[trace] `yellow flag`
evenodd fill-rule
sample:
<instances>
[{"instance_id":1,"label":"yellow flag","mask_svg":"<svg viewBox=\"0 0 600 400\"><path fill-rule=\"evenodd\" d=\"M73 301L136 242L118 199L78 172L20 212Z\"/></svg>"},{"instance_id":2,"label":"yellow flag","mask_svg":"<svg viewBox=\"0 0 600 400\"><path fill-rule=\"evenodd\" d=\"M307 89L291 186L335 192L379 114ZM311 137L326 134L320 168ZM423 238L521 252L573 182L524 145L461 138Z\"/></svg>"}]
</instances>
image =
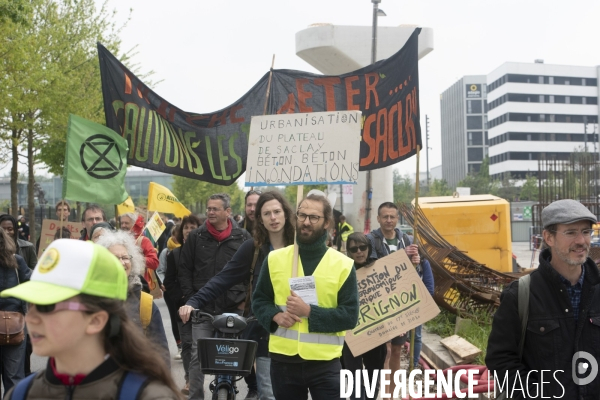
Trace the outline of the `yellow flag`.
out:
<instances>
[{"instance_id":1,"label":"yellow flag","mask_svg":"<svg viewBox=\"0 0 600 400\"><path fill-rule=\"evenodd\" d=\"M123 215L123 214L131 212L135 212L135 207L131 197L130 195L125 201L117 206L118 212L119 215Z\"/></svg>"},{"instance_id":2,"label":"yellow flag","mask_svg":"<svg viewBox=\"0 0 600 400\"><path fill-rule=\"evenodd\" d=\"M174 214L176 217L183 217L191 214L191 211L184 206L179 201L170 190L163 186L150 181L148 195L148 210Z\"/></svg>"}]
</instances>

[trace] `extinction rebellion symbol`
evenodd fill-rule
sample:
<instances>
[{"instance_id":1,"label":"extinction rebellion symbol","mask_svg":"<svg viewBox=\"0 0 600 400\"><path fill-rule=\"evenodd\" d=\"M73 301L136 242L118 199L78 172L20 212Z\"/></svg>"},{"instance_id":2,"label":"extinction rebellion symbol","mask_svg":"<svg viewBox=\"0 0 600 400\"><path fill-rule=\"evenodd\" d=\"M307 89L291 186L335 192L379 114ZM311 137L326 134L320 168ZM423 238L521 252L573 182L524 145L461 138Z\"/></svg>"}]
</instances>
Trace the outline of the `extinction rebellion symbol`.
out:
<instances>
[{"instance_id":1,"label":"extinction rebellion symbol","mask_svg":"<svg viewBox=\"0 0 600 400\"><path fill-rule=\"evenodd\" d=\"M108 136L101 134L97 134L87 138L80 148L80 159L83 167L87 174L97 179L109 179L119 174L123 166L122 158L118 147L115 141Z\"/></svg>"}]
</instances>

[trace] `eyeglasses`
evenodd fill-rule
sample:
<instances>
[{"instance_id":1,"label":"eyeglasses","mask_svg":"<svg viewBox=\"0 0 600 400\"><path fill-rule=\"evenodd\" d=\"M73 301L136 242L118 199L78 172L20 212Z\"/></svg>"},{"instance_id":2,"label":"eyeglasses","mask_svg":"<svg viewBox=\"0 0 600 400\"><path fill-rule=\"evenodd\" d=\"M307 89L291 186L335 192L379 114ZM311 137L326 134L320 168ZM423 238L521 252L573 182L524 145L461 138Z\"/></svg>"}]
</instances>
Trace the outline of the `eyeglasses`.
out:
<instances>
[{"instance_id":1,"label":"eyeglasses","mask_svg":"<svg viewBox=\"0 0 600 400\"><path fill-rule=\"evenodd\" d=\"M209 214L209 213L222 211L224 210L223 208L209 207L206 209L206 213Z\"/></svg>"},{"instance_id":2,"label":"eyeglasses","mask_svg":"<svg viewBox=\"0 0 600 400\"><path fill-rule=\"evenodd\" d=\"M28 304L30 308L34 307L39 313L46 314L50 314L56 312L65 310L74 311L82 311L86 312L91 310L81 303L73 301L64 301L53 304L44 305L40 305L29 303Z\"/></svg>"},{"instance_id":3,"label":"eyeglasses","mask_svg":"<svg viewBox=\"0 0 600 400\"><path fill-rule=\"evenodd\" d=\"M308 217L311 224L313 224L318 223L318 222L321 218L325 218L323 216L313 215L309 215L302 213L297 213L297 215L296 215L299 222L304 222Z\"/></svg>"},{"instance_id":4,"label":"eyeglasses","mask_svg":"<svg viewBox=\"0 0 600 400\"><path fill-rule=\"evenodd\" d=\"M133 257L130 255L126 255L122 256L116 256L117 259L123 263L127 263L130 262Z\"/></svg>"},{"instance_id":5,"label":"eyeglasses","mask_svg":"<svg viewBox=\"0 0 600 400\"><path fill-rule=\"evenodd\" d=\"M95 223L99 222L103 222L103 218L101 217L91 217L86 219L86 222L95 222Z\"/></svg>"},{"instance_id":6,"label":"eyeglasses","mask_svg":"<svg viewBox=\"0 0 600 400\"><path fill-rule=\"evenodd\" d=\"M362 251L366 251L368 249L368 245L361 245L359 246L351 247L347 249L349 252L353 254L359 251L359 249L362 253Z\"/></svg>"},{"instance_id":7,"label":"eyeglasses","mask_svg":"<svg viewBox=\"0 0 600 400\"><path fill-rule=\"evenodd\" d=\"M584 229L580 231L576 230L558 231L553 231L553 232L563 234L566 238L571 239L576 239L579 235L579 234L583 235L584 238L590 238L592 235L594 231L593 229Z\"/></svg>"},{"instance_id":8,"label":"eyeglasses","mask_svg":"<svg viewBox=\"0 0 600 400\"><path fill-rule=\"evenodd\" d=\"M262 193L262 191L256 190L251 190L246 193L245 198L246 200L249 196L254 195L259 195L259 197Z\"/></svg>"}]
</instances>

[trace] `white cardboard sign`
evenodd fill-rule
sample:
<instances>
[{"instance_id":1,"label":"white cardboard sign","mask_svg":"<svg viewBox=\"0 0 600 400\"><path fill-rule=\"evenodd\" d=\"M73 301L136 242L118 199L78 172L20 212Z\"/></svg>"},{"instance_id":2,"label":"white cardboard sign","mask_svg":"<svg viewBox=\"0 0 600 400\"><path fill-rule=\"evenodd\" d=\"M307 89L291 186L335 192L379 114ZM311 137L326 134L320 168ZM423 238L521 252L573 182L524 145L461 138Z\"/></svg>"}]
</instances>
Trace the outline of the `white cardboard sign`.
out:
<instances>
[{"instance_id":1,"label":"white cardboard sign","mask_svg":"<svg viewBox=\"0 0 600 400\"><path fill-rule=\"evenodd\" d=\"M356 184L359 169L361 130L361 111L337 111L296 114L256 116L252 117L249 139L245 186L307 185L316 184Z\"/></svg>"}]
</instances>

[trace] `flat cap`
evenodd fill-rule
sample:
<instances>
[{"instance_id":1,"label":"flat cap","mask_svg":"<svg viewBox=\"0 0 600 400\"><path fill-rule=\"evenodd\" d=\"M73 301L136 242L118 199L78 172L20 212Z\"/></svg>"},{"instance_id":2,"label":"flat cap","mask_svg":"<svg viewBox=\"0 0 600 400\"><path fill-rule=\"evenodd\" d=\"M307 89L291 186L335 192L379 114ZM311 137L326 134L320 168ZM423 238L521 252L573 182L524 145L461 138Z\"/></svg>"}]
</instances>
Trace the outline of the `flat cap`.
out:
<instances>
[{"instance_id":1,"label":"flat cap","mask_svg":"<svg viewBox=\"0 0 600 400\"><path fill-rule=\"evenodd\" d=\"M564 199L553 202L542 210L542 219L543 227L545 228L551 225L558 224L568 224L583 220L587 220L595 224L597 223L597 219L595 215L590 212L587 207L577 201L569 199Z\"/></svg>"}]
</instances>

